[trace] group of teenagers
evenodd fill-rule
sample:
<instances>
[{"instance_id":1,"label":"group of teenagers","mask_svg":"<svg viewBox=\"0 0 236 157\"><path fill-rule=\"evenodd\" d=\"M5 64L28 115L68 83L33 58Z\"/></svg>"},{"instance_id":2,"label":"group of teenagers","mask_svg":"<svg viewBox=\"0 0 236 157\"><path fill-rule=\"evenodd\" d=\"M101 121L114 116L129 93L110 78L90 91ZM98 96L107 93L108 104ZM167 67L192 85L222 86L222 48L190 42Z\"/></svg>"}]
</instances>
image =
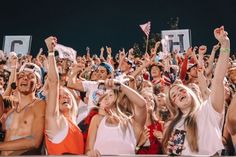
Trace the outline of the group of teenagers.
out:
<instances>
[{"instance_id":1,"label":"group of teenagers","mask_svg":"<svg viewBox=\"0 0 236 157\"><path fill-rule=\"evenodd\" d=\"M235 94L236 88L236 59L230 56L230 41L228 35L223 26L214 30L214 35L218 43L213 48L210 55L206 55L207 47L203 45L199 47L190 48L183 54L176 52L169 53L164 57L160 58L157 54L161 47L160 41L147 53L140 57L135 56L131 48L127 54L124 50L119 51L118 55L114 56L110 47L106 47L107 57L103 57L105 49L101 48L100 56L78 56L75 62L65 58L58 57L55 48L58 42L56 37L51 36L44 40L48 49L47 57L40 52L34 59L30 55L20 57L11 52L6 59L0 54L0 109L1 135L0 150L2 155L86 155L92 157L98 157L104 155L166 154L171 155L233 155L236 148L236 98ZM219 50L219 57L215 56Z\"/></svg>"}]
</instances>

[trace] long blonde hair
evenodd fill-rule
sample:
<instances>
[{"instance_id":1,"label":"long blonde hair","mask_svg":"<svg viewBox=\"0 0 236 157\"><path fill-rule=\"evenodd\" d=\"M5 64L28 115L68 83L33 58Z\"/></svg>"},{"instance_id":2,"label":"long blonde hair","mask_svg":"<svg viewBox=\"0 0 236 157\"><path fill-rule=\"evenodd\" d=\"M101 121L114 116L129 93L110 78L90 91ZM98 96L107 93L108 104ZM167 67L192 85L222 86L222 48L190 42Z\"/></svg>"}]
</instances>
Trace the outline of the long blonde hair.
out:
<instances>
[{"instance_id":1,"label":"long blonde hair","mask_svg":"<svg viewBox=\"0 0 236 157\"><path fill-rule=\"evenodd\" d=\"M168 142L171 136L175 126L181 119L183 115L183 114L181 111L173 101L171 100L170 95L170 91L173 87L177 86L182 88L186 90L191 96L192 100L191 101L191 107L190 111L187 115L184 121L184 126L186 130L186 137L190 148L192 152L197 152L199 151L198 144L198 132L197 130L198 126L196 120L196 112L198 108L200 105L200 103L197 97L193 91L187 87L181 84L174 84L170 89L168 95L169 107L171 107L172 113L176 114L174 116L174 117L167 128L164 135L163 140L163 144L164 152L168 152L167 151Z\"/></svg>"},{"instance_id":2,"label":"long blonde hair","mask_svg":"<svg viewBox=\"0 0 236 157\"><path fill-rule=\"evenodd\" d=\"M72 106L70 110L69 109L69 114L71 117L72 121L76 124L76 119L78 108L76 100L74 96L68 88L61 86L60 85L60 90L63 90L67 92L70 96L72 102Z\"/></svg>"},{"instance_id":3,"label":"long blonde hair","mask_svg":"<svg viewBox=\"0 0 236 157\"><path fill-rule=\"evenodd\" d=\"M118 91L119 90L114 89L111 91L113 91L115 95L115 99L112 105L115 105L109 109L108 114L109 112L109 117L112 117L119 121L121 125L123 130L127 130L126 129L128 126L128 122L130 121L134 114L134 109L133 105L126 96ZM99 100L99 104L102 100L108 93L105 93Z\"/></svg>"}]
</instances>

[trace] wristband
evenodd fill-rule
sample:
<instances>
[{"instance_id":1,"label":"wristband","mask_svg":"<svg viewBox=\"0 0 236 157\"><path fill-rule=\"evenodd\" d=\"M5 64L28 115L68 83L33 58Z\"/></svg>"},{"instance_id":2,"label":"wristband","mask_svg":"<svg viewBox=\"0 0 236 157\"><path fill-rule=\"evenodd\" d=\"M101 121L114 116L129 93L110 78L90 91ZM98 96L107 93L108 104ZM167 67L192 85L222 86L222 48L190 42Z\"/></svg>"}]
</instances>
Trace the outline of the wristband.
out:
<instances>
[{"instance_id":1,"label":"wristband","mask_svg":"<svg viewBox=\"0 0 236 157\"><path fill-rule=\"evenodd\" d=\"M230 53L230 48L220 48L220 52L226 53Z\"/></svg>"},{"instance_id":2,"label":"wristband","mask_svg":"<svg viewBox=\"0 0 236 157\"><path fill-rule=\"evenodd\" d=\"M49 51L48 56L54 56L54 53L51 52L51 54Z\"/></svg>"},{"instance_id":3,"label":"wristband","mask_svg":"<svg viewBox=\"0 0 236 157\"><path fill-rule=\"evenodd\" d=\"M135 149L137 151L141 150L140 149L140 146L136 146Z\"/></svg>"}]
</instances>

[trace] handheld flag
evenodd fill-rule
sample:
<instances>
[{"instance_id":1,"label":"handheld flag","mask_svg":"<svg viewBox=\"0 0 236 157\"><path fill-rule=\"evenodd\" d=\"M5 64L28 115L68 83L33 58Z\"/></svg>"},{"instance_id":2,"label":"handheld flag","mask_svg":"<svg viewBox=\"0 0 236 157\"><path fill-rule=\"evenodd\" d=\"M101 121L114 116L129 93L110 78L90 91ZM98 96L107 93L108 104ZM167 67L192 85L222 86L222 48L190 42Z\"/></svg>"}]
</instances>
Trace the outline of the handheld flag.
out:
<instances>
[{"instance_id":1,"label":"handheld flag","mask_svg":"<svg viewBox=\"0 0 236 157\"><path fill-rule=\"evenodd\" d=\"M149 36L150 31L151 27L151 22L150 21L146 23L141 25L140 26L143 31L146 35L147 36Z\"/></svg>"}]
</instances>

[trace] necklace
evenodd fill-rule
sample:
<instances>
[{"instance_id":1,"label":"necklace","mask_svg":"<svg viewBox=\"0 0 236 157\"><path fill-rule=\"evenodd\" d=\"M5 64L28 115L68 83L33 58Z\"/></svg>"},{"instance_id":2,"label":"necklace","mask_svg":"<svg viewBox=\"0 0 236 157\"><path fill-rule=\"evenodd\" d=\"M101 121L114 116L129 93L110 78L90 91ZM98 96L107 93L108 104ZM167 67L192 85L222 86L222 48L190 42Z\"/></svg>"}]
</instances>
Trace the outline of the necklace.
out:
<instances>
[{"instance_id":1,"label":"necklace","mask_svg":"<svg viewBox=\"0 0 236 157\"><path fill-rule=\"evenodd\" d=\"M20 113L22 111L31 104L35 102L37 99L35 99L29 103L23 107L23 108L18 111L19 105L19 103L17 106L15 111L17 112L15 113Z\"/></svg>"}]
</instances>

